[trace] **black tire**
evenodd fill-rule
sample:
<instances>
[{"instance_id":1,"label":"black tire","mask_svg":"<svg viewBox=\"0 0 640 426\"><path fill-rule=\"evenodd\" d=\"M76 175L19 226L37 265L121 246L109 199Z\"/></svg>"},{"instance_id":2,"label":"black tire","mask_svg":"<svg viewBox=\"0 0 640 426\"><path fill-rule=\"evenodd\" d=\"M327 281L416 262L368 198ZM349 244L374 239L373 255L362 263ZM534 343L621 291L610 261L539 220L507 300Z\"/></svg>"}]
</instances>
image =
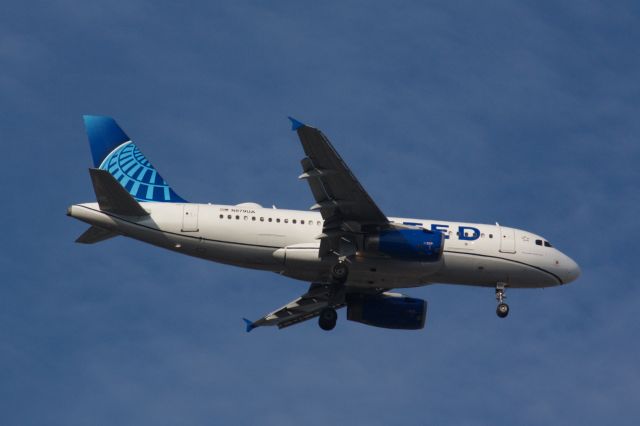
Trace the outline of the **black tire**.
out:
<instances>
[{"instance_id":1,"label":"black tire","mask_svg":"<svg viewBox=\"0 0 640 426\"><path fill-rule=\"evenodd\" d=\"M497 316L501 318L504 318L508 316L509 310L509 306L505 303L500 303L497 307L496 312Z\"/></svg>"},{"instance_id":2,"label":"black tire","mask_svg":"<svg viewBox=\"0 0 640 426\"><path fill-rule=\"evenodd\" d=\"M348 266L343 262L339 262L332 267L331 274L332 278L334 282L342 284L342 283L346 282L349 272Z\"/></svg>"},{"instance_id":3,"label":"black tire","mask_svg":"<svg viewBox=\"0 0 640 426\"><path fill-rule=\"evenodd\" d=\"M329 331L335 328L337 321L337 313L335 309L329 308L324 308L320 313L318 322L321 329L326 330L324 331Z\"/></svg>"}]
</instances>

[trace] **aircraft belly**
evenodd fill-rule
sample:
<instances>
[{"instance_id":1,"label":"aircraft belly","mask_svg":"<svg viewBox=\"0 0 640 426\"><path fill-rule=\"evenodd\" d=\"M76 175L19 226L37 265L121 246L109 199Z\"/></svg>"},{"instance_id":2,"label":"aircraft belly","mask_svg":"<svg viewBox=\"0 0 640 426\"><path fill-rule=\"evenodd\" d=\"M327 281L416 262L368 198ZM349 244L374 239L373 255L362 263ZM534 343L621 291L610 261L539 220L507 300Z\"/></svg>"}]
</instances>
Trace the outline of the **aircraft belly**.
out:
<instances>
[{"instance_id":1,"label":"aircraft belly","mask_svg":"<svg viewBox=\"0 0 640 426\"><path fill-rule=\"evenodd\" d=\"M400 261L391 259L357 256L349 262L349 277L346 285L354 287L381 288L405 288L422 286L431 282L431 276L442 266L440 262L427 263L423 262ZM317 256L313 259L291 258L287 255L286 259L283 263L283 269L282 274L292 278L316 282L331 282L330 274L331 266L335 263L335 259L320 260Z\"/></svg>"},{"instance_id":2,"label":"aircraft belly","mask_svg":"<svg viewBox=\"0 0 640 426\"><path fill-rule=\"evenodd\" d=\"M273 256L274 248L267 246L249 245L217 241L213 240L203 240L200 247L203 257L213 261L245 267L261 269L276 270L280 269L280 263Z\"/></svg>"},{"instance_id":3,"label":"aircraft belly","mask_svg":"<svg viewBox=\"0 0 640 426\"><path fill-rule=\"evenodd\" d=\"M463 253L445 252L445 266L433 276L433 280L440 283L470 285L493 287L499 282L506 283L513 288L537 288L558 285L558 280L550 273L535 265L523 262L514 256L509 257L503 256L494 256L475 253Z\"/></svg>"},{"instance_id":4,"label":"aircraft belly","mask_svg":"<svg viewBox=\"0 0 640 426\"><path fill-rule=\"evenodd\" d=\"M157 246L188 255L212 261L255 269L277 270L279 265L272 255L274 248L225 242L207 239L197 236L176 234L159 231L141 231L135 228L124 232L131 237Z\"/></svg>"}]
</instances>

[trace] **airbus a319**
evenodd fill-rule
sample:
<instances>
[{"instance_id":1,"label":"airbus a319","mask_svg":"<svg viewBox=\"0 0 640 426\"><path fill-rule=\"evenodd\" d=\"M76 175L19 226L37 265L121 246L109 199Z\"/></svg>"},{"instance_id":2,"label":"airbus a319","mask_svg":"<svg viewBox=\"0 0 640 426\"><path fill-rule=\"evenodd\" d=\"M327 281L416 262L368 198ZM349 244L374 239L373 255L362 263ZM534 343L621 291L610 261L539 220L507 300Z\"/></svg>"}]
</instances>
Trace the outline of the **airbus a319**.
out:
<instances>
[{"instance_id":1,"label":"airbus a319","mask_svg":"<svg viewBox=\"0 0 640 426\"><path fill-rule=\"evenodd\" d=\"M91 225L76 241L89 245L120 235L184 254L231 265L273 272L310 283L307 291L291 302L255 321L245 320L247 332L259 326L287 327L316 317L322 330L332 330L336 325L338 309L346 307L346 319L373 326L394 329L423 329L427 313L427 301L391 291L439 283L478 286L495 289L497 316L505 318L510 307L504 302L506 289L552 287L570 283L580 275L580 268L572 259L554 247L543 237L527 231L499 225L454 222L428 219L391 217L381 211L322 132L291 118L292 128L297 134L304 150L301 179L309 185L314 203L309 211L264 208L256 203L233 205L191 203L180 197L167 183L115 121L107 116L83 116L95 167L89 170L97 202L74 204L68 208L68 215Z\"/></svg>"}]
</instances>

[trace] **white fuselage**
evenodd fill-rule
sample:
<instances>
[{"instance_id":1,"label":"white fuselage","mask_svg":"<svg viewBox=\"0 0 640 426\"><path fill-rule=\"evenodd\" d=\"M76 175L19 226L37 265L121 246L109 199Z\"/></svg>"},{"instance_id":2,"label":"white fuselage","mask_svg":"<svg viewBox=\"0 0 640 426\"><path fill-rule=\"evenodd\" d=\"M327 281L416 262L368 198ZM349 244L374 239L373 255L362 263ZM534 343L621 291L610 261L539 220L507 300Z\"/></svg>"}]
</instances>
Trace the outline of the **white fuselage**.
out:
<instances>
[{"instance_id":1,"label":"white fuselage","mask_svg":"<svg viewBox=\"0 0 640 426\"><path fill-rule=\"evenodd\" d=\"M96 202L70 206L68 214L87 223L164 248L213 261L244 267L271 271L309 282L327 282L331 263L327 260L323 261L318 257L319 242L317 238L322 232L323 219L317 212L277 209L266 209L251 203L234 206L224 205L145 202L141 204L150 214L143 218L118 216L101 211ZM446 237L442 259L438 262L409 261L358 253L351 260L348 285L358 287L389 288L415 287L433 283L461 284L495 287L498 282L513 288L530 288L554 286L574 281L580 271L575 262L561 252L545 243L545 239L529 232L497 225L492 225L389 217L390 222L401 224L409 224L443 232Z\"/></svg>"}]
</instances>

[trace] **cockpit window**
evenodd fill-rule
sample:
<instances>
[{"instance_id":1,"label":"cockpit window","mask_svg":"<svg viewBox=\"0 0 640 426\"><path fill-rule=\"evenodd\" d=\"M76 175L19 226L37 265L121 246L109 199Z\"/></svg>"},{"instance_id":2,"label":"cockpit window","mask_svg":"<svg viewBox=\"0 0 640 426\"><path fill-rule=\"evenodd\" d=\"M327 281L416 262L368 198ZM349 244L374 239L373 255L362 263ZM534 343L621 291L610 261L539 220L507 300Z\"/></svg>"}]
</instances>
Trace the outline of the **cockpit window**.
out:
<instances>
[{"instance_id":1,"label":"cockpit window","mask_svg":"<svg viewBox=\"0 0 640 426\"><path fill-rule=\"evenodd\" d=\"M549 247L553 247L548 241L544 240L537 239L536 241L535 239L535 244L541 246Z\"/></svg>"}]
</instances>

